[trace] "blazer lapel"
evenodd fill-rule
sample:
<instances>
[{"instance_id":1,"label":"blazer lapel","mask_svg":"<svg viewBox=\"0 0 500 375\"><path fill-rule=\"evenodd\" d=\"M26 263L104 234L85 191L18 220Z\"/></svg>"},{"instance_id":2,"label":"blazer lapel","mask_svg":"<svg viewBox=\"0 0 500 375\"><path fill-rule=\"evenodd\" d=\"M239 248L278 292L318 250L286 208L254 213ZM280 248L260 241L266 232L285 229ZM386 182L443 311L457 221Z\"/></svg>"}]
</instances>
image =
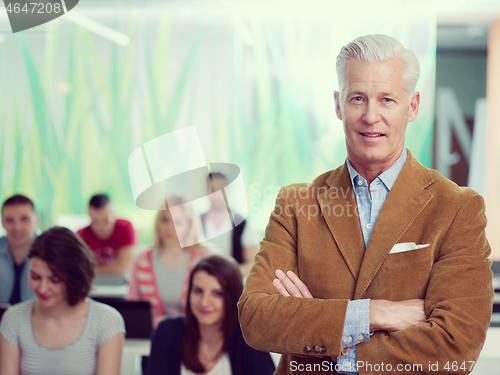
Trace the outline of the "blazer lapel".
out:
<instances>
[{"instance_id":1,"label":"blazer lapel","mask_svg":"<svg viewBox=\"0 0 500 375\"><path fill-rule=\"evenodd\" d=\"M344 165L332 172L325 182L329 186L328 190L317 197L318 202L325 220L344 259L353 277L357 280L364 254L364 244L358 215L356 209L356 201L348 171L347 164Z\"/></svg>"},{"instance_id":2,"label":"blazer lapel","mask_svg":"<svg viewBox=\"0 0 500 375\"><path fill-rule=\"evenodd\" d=\"M361 298L392 248L400 239L432 198L432 194L425 190L434 180L425 167L419 164L408 150L408 157L379 214L366 249L354 295L355 300Z\"/></svg>"}]
</instances>

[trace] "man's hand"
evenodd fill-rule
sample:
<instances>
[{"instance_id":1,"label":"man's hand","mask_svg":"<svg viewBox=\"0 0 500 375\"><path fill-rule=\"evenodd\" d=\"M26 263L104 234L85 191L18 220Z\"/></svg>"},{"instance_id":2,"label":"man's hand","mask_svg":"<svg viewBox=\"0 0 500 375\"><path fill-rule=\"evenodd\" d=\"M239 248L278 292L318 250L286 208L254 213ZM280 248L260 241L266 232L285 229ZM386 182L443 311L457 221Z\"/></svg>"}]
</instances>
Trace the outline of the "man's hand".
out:
<instances>
[{"instance_id":1,"label":"man's hand","mask_svg":"<svg viewBox=\"0 0 500 375\"><path fill-rule=\"evenodd\" d=\"M277 278L273 280L273 283L278 292L282 295L286 296L290 296L306 298L313 298L313 297L308 288L299 278L296 274L289 270L286 274L278 268L275 272ZM314 357L319 358L324 358L320 355L314 355ZM336 357L332 357L333 360Z\"/></svg>"},{"instance_id":2,"label":"man's hand","mask_svg":"<svg viewBox=\"0 0 500 375\"><path fill-rule=\"evenodd\" d=\"M287 274L283 273L279 268L274 272L277 278L273 280L273 284L279 293L285 296L289 296L309 298L313 298L313 297L308 288L299 278L296 274L291 271L287 271Z\"/></svg>"},{"instance_id":3,"label":"man's hand","mask_svg":"<svg viewBox=\"0 0 500 375\"><path fill-rule=\"evenodd\" d=\"M397 331L412 327L418 324L426 321L425 308L423 299L414 299L395 302L384 300L371 300L369 316L370 322L370 331L382 330L391 331ZM272 281L276 289L281 295L308 298L313 298L308 288L299 278L294 272L288 270L286 274L278 268L275 272L277 278Z\"/></svg>"},{"instance_id":4,"label":"man's hand","mask_svg":"<svg viewBox=\"0 0 500 375\"><path fill-rule=\"evenodd\" d=\"M117 258L115 261L107 263L97 266L97 274L114 274L128 276L130 275L130 269L133 253L134 245L127 245L122 247L117 250Z\"/></svg>"},{"instance_id":5,"label":"man's hand","mask_svg":"<svg viewBox=\"0 0 500 375\"><path fill-rule=\"evenodd\" d=\"M420 323L425 322L427 318L425 312L424 299L412 299L397 302L382 300L371 300L369 311L370 331L382 330L391 331L397 331L412 327Z\"/></svg>"}]
</instances>

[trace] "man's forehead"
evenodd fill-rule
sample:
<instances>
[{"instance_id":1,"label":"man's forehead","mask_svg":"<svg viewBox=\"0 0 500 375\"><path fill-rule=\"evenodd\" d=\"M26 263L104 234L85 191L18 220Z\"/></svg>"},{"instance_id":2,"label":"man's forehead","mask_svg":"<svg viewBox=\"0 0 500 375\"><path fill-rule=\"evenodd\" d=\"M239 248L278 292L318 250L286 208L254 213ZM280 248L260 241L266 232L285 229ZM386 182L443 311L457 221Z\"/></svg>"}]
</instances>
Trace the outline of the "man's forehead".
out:
<instances>
[{"instance_id":1,"label":"man's forehead","mask_svg":"<svg viewBox=\"0 0 500 375\"><path fill-rule=\"evenodd\" d=\"M372 86L364 84L355 84L355 83L347 87L346 95L351 96L355 96L359 95L361 96L374 95L382 97L383 96L393 96L397 95L399 91L397 87L380 87Z\"/></svg>"},{"instance_id":2,"label":"man's forehead","mask_svg":"<svg viewBox=\"0 0 500 375\"><path fill-rule=\"evenodd\" d=\"M350 59L348 65L346 72L346 92L363 94L369 91L384 94L393 94L405 88L403 82L404 64L400 59L394 59L384 62L377 62L373 63L362 61L355 59Z\"/></svg>"},{"instance_id":3,"label":"man's forehead","mask_svg":"<svg viewBox=\"0 0 500 375\"><path fill-rule=\"evenodd\" d=\"M112 215L113 211L110 204L108 204L100 208L95 208L91 206L89 208L89 216L97 218L104 218L109 216Z\"/></svg>"},{"instance_id":4,"label":"man's forehead","mask_svg":"<svg viewBox=\"0 0 500 375\"><path fill-rule=\"evenodd\" d=\"M19 203L21 204L10 205L4 206L2 209L2 217L13 216L20 216L34 214L36 213L34 211L30 204L24 203Z\"/></svg>"}]
</instances>

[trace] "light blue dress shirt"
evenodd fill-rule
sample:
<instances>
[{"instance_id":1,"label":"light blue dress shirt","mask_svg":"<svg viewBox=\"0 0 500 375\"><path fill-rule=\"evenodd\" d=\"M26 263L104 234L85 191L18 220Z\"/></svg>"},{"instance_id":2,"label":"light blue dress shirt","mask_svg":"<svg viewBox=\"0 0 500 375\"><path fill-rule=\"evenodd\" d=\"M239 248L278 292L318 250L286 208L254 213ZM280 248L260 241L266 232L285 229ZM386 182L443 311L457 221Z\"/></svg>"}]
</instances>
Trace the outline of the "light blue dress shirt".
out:
<instances>
[{"instance_id":1,"label":"light blue dress shirt","mask_svg":"<svg viewBox=\"0 0 500 375\"><path fill-rule=\"evenodd\" d=\"M0 303L9 303L14 286L15 277L14 268L14 260L9 250L7 237L5 236L0 237ZM24 266L21 276L20 293L21 301L23 301L34 298L35 296L28 284L29 264L29 259L26 259L26 263Z\"/></svg>"},{"instance_id":2,"label":"light blue dress shirt","mask_svg":"<svg viewBox=\"0 0 500 375\"><path fill-rule=\"evenodd\" d=\"M348 170L354 190L365 247L366 248L380 211L404 164L407 158L407 152L405 148L402 154L398 159L390 168L379 175L370 185L368 190L368 183L352 166L347 159ZM358 374L357 366L356 345L362 342L370 341L369 322L369 299L359 300L349 301L345 321L342 342L344 348L350 348L347 354L342 356L337 357L337 364L340 369L339 373L350 374Z\"/></svg>"}]
</instances>

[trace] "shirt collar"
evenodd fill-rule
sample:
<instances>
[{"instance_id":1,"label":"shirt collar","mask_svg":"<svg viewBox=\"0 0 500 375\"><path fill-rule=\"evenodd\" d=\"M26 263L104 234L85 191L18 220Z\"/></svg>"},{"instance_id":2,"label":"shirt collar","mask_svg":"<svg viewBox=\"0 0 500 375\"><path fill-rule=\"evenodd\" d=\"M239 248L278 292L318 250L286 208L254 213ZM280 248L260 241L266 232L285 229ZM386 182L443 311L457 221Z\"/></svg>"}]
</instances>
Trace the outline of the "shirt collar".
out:
<instances>
[{"instance_id":1,"label":"shirt collar","mask_svg":"<svg viewBox=\"0 0 500 375\"><path fill-rule=\"evenodd\" d=\"M407 151L404 147L402 154L392 166L388 169L380 174L377 178L381 180L387 188L390 191L395 182L407 158ZM365 180L352 166L348 158L347 159L347 163L348 169L350 176L352 185L356 187L354 179L358 176L364 180Z\"/></svg>"}]
</instances>

